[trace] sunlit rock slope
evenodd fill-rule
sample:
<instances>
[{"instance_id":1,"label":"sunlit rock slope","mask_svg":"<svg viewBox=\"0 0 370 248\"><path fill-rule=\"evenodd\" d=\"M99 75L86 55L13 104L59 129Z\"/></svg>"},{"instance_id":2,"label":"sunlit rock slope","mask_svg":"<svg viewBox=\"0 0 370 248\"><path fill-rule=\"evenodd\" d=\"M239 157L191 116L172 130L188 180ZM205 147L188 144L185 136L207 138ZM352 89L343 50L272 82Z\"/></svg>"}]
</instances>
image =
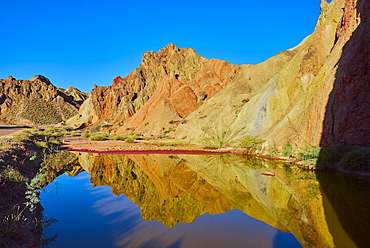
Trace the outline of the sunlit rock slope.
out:
<instances>
[{"instance_id":1,"label":"sunlit rock slope","mask_svg":"<svg viewBox=\"0 0 370 248\"><path fill-rule=\"evenodd\" d=\"M78 103L51 84L49 80L42 76L38 75L29 80L17 80L10 76L6 79L0 79L0 122L3 124L34 125L56 124L67 120L78 113Z\"/></svg>"}]
</instances>

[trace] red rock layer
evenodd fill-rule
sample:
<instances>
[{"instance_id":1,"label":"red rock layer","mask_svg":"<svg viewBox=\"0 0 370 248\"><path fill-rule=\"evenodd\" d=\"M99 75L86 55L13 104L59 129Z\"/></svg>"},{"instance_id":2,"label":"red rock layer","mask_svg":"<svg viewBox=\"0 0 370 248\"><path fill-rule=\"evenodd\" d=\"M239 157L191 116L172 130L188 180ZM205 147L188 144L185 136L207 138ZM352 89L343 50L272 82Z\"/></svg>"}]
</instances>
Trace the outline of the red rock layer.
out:
<instances>
[{"instance_id":1,"label":"red rock layer","mask_svg":"<svg viewBox=\"0 0 370 248\"><path fill-rule=\"evenodd\" d=\"M204 101L209 99L213 96L229 83L230 83L240 69L240 67L215 59L210 59L205 65L203 69L196 73L193 80L185 81L181 81L176 78L172 78L169 76L165 76L156 90L151 97L137 113L129 119L125 125L118 132L123 133L128 131L145 132L153 134L157 134L164 133L169 131L186 117L198 108Z\"/></svg>"}]
</instances>

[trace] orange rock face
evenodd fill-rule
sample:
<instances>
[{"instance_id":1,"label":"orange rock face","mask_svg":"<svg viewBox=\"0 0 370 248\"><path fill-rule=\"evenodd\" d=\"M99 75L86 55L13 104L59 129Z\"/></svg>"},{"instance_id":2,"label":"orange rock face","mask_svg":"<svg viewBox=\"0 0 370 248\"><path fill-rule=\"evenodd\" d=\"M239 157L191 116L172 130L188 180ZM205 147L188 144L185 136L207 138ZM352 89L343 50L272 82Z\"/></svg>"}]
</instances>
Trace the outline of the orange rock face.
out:
<instances>
[{"instance_id":1,"label":"orange rock face","mask_svg":"<svg viewBox=\"0 0 370 248\"><path fill-rule=\"evenodd\" d=\"M185 81L181 81L175 77L165 76L156 90L151 97L137 113L127 120L126 124L117 131L124 133L127 129L131 131L140 132L145 132L153 134L158 134L169 131L174 126L198 108L205 101L209 99L218 92L232 80L241 68L223 61L213 59L204 64L204 68L195 74L193 80Z\"/></svg>"},{"instance_id":2,"label":"orange rock face","mask_svg":"<svg viewBox=\"0 0 370 248\"><path fill-rule=\"evenodd\" d=\"M230 82L240 70L240 66L233 65L226 62L214 59L208 60L200 56L192 49L180 49L172 43L157 52L148 52L143 55L142 64L125 78L118 77L114 78L112 86L106 87L95 86L90 95L90 117L83 116L82 120L88 120L88 124L100 124L107 123L112 124L117 128L119 133L123 133L128 130L138 132L163 133L168 127L169 122L174 123L186 117Z\"/></svg>"}]
</instances>

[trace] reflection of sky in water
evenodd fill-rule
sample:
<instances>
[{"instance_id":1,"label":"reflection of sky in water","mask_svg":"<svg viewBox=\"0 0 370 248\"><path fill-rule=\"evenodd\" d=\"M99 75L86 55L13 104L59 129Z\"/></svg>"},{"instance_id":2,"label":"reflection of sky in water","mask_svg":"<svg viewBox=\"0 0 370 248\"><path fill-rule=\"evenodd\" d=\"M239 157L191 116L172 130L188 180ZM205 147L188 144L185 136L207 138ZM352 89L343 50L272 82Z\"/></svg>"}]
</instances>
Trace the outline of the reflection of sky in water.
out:
<instances>
[{"instance_id":1,"label":"reflection of sky in water","mask_svg":"<svg viewBox=\"0 0 370 248\"><path fill-rule=\"evenodd\" d=\"M46 235L51 235L58 232L59 236L55 242L51 243L49 247L162 247L285 247L300 247L293 235L282 233L260 221L254 219L237 210L217 215L206 214L199 217L191 224L184 224L180 223L175 227L171 229L156 221L146 221L140 218L140 211L137 206L123 195L115 196L111 193L110 187L105 186L93 187L89 180L89 174L85 172L73 178L63 175L57 179L57 186L49 185L41 195L41 203L45 209L44 216L57 218L59 223L54 223ZM58 192L50 192L50 188Z\"/></svg>"}]
</instances>

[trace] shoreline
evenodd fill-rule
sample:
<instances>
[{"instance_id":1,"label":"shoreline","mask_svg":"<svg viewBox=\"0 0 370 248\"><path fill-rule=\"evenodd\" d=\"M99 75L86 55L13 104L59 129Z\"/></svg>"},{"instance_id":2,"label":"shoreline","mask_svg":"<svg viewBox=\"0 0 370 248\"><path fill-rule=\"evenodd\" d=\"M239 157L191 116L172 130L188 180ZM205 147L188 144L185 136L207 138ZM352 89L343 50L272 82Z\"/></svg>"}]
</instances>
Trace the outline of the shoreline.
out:
<instances>
[{"instance_id":1,"label":"shoreline","mask_svg":"<svg viewBox=\"0 0 370 248\"><path fill-rule=\"evenodd\" d=\"M60 145L61 150L68 151L95 153L124 154L182 154L205 155L222 155L227 154L251 156L269 160L273 160L296 165L304 169L312 170L315 169L307 166L300 161L290 159L292 158L281 156L276 156L251 152L246 149L229 147L225 148L212 148L202 147L190 144L173 146L164 144L155 140L151 140L146 143L142 141L133 143L129 143L122 141L112 140L98 141L94 141L81 137L69 137L64 137L61 147Z\"/></svg>"},{"instance_id":2,"label":"shoreline","mask_svg":"<svg viewBox=\"0 0 370 248\"><path fill-rule=\"evenodd\" d=\"M205 148L190 144L173 146L162 143L155 140L150 140L145 143L141 141L133 143L129 143L122 141L115 140L95 141L89 140L88 138L68 136L69 137L64 137L62 145L60 146L61 150L80 152L107 154L181 154L204 155L222 155L227 154L251 156L272 161L277 161L293 165L305 170L312 171L324 171L362 178L366 180L370 180L370 172L362 171L350 171L339 168L325 169L321 169L317 168L313 165L307 165L303 161L289 157L281 156L277 156L251 152L246 149L240 148Z\"/></svg>"}]
</instances>

